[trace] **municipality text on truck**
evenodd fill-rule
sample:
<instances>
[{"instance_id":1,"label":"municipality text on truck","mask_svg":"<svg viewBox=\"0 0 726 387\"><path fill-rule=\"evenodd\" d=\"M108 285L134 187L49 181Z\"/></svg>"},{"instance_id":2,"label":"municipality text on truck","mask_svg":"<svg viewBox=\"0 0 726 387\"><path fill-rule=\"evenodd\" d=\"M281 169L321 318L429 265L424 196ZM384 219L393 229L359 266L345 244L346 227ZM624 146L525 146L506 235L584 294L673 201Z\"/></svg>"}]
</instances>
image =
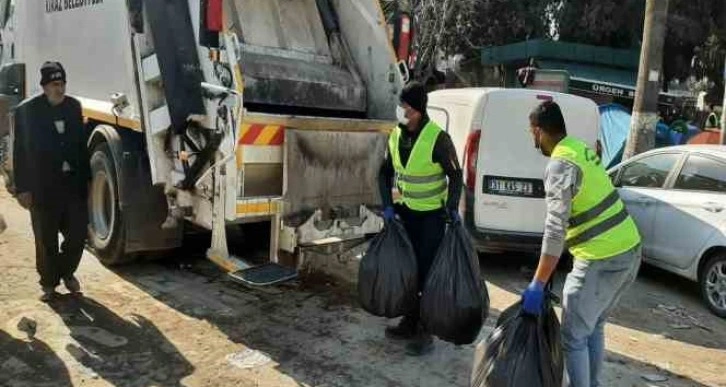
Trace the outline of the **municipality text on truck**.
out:
<instances>
[{"instance_id":1,"label":"municipality text on truck","mask_svg":"<svg viewBox=\"0 0 726 387\"><path fill-rule=\"evenodd\" d=\"M341 252L346 243L382 229L382 219L371 211L379 202L375 188L376 176L386 145L386 132L394 126L395 108L403 80L387 35L385 21L377 0L0 0L0 20L2 28L2 69L0 73L0 92L11 105L40 91L37 70L45 60L57 60L65 65L70 80L68 93L81 101L88 130L92 172L89 245L103 263L114 264L130 261L141 252L179 247L187 221L213 231L208 257L240 281L268 284L294 275L296 270L278 265L279 252L289 252L299 263L307 250ZM254 222L271 222L269 262L255 266L228 253L225 225Z\"/></svg>"}]
</instances>

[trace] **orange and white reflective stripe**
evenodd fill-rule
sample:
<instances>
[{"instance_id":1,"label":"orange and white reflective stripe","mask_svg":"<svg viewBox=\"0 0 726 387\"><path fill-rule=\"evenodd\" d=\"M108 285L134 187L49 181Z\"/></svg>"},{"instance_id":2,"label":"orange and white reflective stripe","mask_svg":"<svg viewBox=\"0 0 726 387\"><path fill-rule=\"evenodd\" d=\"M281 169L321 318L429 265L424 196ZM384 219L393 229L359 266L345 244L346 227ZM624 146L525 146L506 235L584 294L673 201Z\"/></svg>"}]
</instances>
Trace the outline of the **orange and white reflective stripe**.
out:
<instances>
[{"instance_id":1,"label":"orange and white reflective stripe","mask_svg":"<svg viewBox=\"0 0 726 387\"><path fill-rule=\"evenodd\" d=\"M237 216L240 217L249 217L269 215L278 214L281 210L281 204L279 200L273 199L250 199L248 200L241 200L237 202L236 208Z\"/></svg>"},{"instance_id":2,"label":"orange and white reflective stripe","mask_svg":"<svg viewBox=\"0 0 726 387\"><path fill-rule=\"evenodd\" d=\"M280 125L269 125L249 123L243 123L238 143L241 145L276 146L281 146L284 142L284 131L285 127Z\"/></svg>"}]
</instances>

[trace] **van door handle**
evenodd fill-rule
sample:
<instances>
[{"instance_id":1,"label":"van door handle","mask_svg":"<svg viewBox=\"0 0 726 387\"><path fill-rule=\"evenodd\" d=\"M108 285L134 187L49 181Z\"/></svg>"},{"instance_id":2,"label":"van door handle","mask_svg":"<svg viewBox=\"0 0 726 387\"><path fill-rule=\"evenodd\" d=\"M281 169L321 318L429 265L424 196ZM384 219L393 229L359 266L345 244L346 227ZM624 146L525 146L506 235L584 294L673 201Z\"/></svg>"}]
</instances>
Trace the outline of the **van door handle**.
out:
<instances>
[{"instance_id":1,"label":"van door handle","mask_svg":"<svg viewBox=\"0 0 726 387\"><path fill-rule=\"evenodd\" d=\"M701 207L707 211L715 213L719 213L723 211L724 209L725 208L721 205L717 203L711 202L707 202Z\"/></svg>"}]
</instances>

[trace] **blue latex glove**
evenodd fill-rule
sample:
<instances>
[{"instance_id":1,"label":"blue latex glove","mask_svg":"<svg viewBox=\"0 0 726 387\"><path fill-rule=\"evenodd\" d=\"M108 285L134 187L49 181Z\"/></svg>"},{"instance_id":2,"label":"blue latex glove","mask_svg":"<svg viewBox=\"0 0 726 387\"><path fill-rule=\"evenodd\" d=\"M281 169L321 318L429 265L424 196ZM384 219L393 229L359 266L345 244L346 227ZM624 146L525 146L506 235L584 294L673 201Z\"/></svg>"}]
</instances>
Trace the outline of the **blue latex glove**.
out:
<instances>
[{"instance_id":1,"label":"blue latex glove","mask_svg":"<svg viewBox=\"0 0 726 387\"><path fill-rule=\"evenodd\" d=\"M447 209L448 215L450 220L452 224L460 223L461 222L461 218L459 213L457 209Z\"/></svg>"},{"instance_id":2,"label":"blue latex glove","mask_svg":"<svg viewBox=\"0 0 726 387\"><path fill-rule=\"evenodd\" d=\"M543 308L544 294L544 286L545 284L537 280L533 280L527 288L522 295L522 304L524 312L532 315L539 316L541 313Z\"/></svg>"},{"instance_id":3,"label":"blue latex glove","mask_svg":"<svg viewBox=\"0 0 726 387\"><path fill-rule=\"evenodd\" d=\"M383 217L385 221L389 222L394 220L395 218L395 211L393 207L389 206L390 207L386 207L383 212Z\"/></svg>"}]
</instances>

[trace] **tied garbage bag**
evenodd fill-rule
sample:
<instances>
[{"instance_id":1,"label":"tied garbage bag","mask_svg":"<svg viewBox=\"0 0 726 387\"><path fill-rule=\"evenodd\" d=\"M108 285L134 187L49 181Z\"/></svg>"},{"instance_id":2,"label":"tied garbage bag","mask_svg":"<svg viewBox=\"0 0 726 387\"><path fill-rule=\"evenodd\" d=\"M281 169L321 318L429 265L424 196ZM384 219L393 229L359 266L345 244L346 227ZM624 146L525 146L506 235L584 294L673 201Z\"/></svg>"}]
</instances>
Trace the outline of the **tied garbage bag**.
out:
<instances>
[{"instance_id":1,"label":"tied garbage bag","mask_svg":"<svg viewBox=\"0 0 726 387\"><path fill-rule=\"evenodd\" d=\"M418 295L418 267L413 247L402 224L398 221L391 221L386 223L383 231L374 238L359 267L358 282L359 299L364 309L373 315L390 318L400 317L409 311L416 303Z\"/></svg>"},{"instance_id":2,"label":"tied garbage bag","mask_svg":"<svg viewBox=\"0 0 726 387\"><path fill-rule=\"evenodd\" d=\"M560 336L560 324L551 303L551 299L547 297L545 310L539 317L524 313L519 302L504 311L498 320L496 329L490 334L488 338L478 345L475 356L471 387L562 387L564 364Z\"/></svg>"},{"instance_id":3,"label":"tied garbage bag","mask_svg":"<svg viewBox=\"0 0 726 387\"><path fill-rule=\"evenodd\" d=\"M478 257L468 234L459 221L448 227L428 276L423 292L421 303L421 316L422 322L427 331L443 340L459 345L472 343L477 337L488 314L489 304L489 296L480 274Z\"/></svg>"}]
</instances>

